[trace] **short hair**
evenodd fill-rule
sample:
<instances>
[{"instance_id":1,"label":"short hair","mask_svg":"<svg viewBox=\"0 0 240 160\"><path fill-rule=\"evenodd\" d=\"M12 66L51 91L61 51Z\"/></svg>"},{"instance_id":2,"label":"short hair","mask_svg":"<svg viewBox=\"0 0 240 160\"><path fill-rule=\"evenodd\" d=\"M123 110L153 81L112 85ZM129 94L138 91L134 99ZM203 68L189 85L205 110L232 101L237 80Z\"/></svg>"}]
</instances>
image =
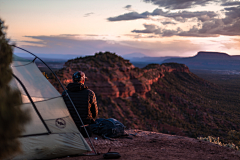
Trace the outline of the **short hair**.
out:
<instances>
[{"instance_id":1,"label":"short hair","mask_svg":"<svg viewBox=\"0 0 240 160\"><path fill-rule=\"evenodd\" d=\"M86 77L84 72L80 71L78 71L74 73L72 77L73 81L73 82L77 82L85 80L87 77Z\"/></svg>"}]
</instances>

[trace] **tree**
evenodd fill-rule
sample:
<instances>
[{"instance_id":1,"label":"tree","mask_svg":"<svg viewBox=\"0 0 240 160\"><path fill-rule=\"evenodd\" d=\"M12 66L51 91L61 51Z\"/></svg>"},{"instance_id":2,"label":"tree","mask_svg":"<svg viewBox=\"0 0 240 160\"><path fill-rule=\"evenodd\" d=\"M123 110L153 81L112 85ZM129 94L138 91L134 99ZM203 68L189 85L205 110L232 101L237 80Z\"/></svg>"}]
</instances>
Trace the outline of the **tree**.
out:
<instances>
[{"instance_id":1,"label":"tree","mask_svg":"<svg viewBox=\"0 0 240 160\"><path fill-rule=\"evenodd\" d=\"M21 135L22 131L24 131L24 125L30 120L29 115L27 111L23 111L20 106L22 102L20 91L11 89L9 83L12 78L12 71L10 67L10 63L12 62L12 57L13 51L12 47L8 44L9 40L6 37L4 22L0 19L0 159L4 159L13 154L20 151L20 144L17 138Z\"/></svg>"}]
</instances>

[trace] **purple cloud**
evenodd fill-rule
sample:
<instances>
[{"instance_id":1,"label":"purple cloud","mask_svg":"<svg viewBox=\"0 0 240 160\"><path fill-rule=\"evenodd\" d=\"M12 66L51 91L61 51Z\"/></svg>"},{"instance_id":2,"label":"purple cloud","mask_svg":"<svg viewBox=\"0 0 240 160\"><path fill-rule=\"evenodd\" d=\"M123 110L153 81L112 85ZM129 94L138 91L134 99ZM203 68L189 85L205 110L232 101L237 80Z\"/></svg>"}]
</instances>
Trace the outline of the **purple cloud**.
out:
<instances>
[{"instance_id":1,"label":"purple cloud","mask_svg":"<svg viewBox=\"0 0 240 160\"><path fill-rule=\"evenodd\" d=\"M112 17L108 18L108 21L122 21L131 20L142 19L146 19L150 16L161 16L176 19L174 20L179 21L184 22L186 19L193 18L197 17L196 18L201 21L206 21L213 18L217 16L217 15L215 12L211 11L200 11L192 12L186 11L171 13L168 11L165 12L161 9L155 9L152 13L150 12L145 12L141 13L133 12L128 13L114 17Z\"/></svg>"},{"instance_id":2,"label":"purple cloud","mask_svg":"<svg viewBox=\"0 0 240 160\"><path fill-rule=\"evenodd\" d=\"M142 53L149 56L161 56L180 55L185 52L190 52L194 53L202 49L198 44L194 44L190 41L185 40L168 42L167 43L163 42L156 42L134 41L136 40L130 41L119 41L121 42L111 41L112 42L101 40L92 40L76 39L69 37L65 37L60 35L58 36L26 36L26 37L43 42L44 46L35 45L30 41L27 42L31 45L22 45L20 46L38 55L38 54L45 55L43 54L50 55L58 54L65 55L71 55L72 58L74 55L77 57L81 56L92 55L100 51L104 52L108 51L116 53L119 55L123 55L131 53Z\"/></svg>"},{"instance_id":3,"label":"purple cloud","mask_svg":"<svg viewBox=\"0 0 240 160\"><path fill-rule=\"evenodd\" d=\"M153 3L154 5L158 5L159 7L163 7L167 9L182 9L191 8L197 6L204 6L212 2L217 2L220 0L144 0L144 2L149 3Z\"/></svg>"}]
</instances>

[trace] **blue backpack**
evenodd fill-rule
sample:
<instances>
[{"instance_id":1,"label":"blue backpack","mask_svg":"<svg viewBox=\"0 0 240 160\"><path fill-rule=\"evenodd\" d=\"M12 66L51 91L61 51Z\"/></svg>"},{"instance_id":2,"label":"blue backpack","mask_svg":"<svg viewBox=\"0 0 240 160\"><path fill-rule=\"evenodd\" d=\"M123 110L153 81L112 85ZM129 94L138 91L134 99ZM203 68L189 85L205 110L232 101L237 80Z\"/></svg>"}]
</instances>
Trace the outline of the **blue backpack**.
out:
<instances>
[{"instance_id":1,"label":"blue backpack","mask_svg":"<svg viewBox=\"0 0 240 160\"><path fill-rule=\"evenodd\" d=\"M91 124L90 127L91 131L95 134L100 135L104 138L112 140L109 138L115 138L126 135L124 131L125 127L122 123L117 120L113 118L106 119L100 118L95 120L95 124Z\"/></svg>"}]
</instances>

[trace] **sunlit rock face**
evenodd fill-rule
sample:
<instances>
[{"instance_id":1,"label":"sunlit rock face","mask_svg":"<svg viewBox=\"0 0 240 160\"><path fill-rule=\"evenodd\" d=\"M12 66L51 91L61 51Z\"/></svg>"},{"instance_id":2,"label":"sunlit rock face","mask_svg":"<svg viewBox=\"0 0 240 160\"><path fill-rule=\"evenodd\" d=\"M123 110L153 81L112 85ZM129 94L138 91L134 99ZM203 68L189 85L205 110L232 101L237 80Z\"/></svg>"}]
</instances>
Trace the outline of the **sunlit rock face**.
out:
<instances>
[{"instance_id":1,"label":"sunlit rock face","mask_svg":"<svg viewBox=\"0 0 240 160\"><path fill-rule=\"evenodd\" d=\"M133 66L129 61L122 58L114 54L110 53L99 53L94 56L90 56L82 58L77 58L66 62L63 69L59 70L57 73L60 78L62 82L65 86L72 81L72 76L74 72L79 71L83 71L89 79L84 83L97 94L104 96L102 97L109 96L115 98L120 97L124 98L132 96L134 93L138 93L143 97L145 97L146 93L151 90L151 85L159 79L164 77L165 73L178 72L185 72L189 73L189 69L186 65L173 63L168 63L160 65L158 64L151 64L142 69ZM57 84L52 81L53 83L60 93L63 91Z\"/></svg>"}]
</instances>

